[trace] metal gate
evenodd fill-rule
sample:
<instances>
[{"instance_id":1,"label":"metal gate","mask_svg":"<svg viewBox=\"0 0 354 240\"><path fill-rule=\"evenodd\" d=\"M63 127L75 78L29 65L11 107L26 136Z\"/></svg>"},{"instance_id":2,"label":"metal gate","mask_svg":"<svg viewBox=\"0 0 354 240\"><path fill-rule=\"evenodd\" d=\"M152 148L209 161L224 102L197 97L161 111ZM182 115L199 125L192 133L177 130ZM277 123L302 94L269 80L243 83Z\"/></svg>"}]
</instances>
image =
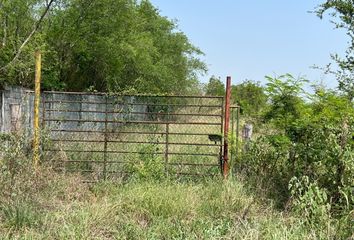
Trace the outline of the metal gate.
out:
<instances>
[{"instance_id":1,"label":"metal gate","mask_svg":"<svg viewBox=\"0 0 354 240\"><path fill-rule=\"evenodd\" d=\"M223 118L224 98L211 96L164 96L142 95L112 95L100 93L43 92L43 109L42 122L44 127L49 133L49 144L44 151L51 156L56 168L71 172L79 172L86 176L88 181L95 181L101 179L112 179L136 173L153 172L179 176L184 175L199 176L220 174L222 147Z\"/></svg>"}]
</instances>

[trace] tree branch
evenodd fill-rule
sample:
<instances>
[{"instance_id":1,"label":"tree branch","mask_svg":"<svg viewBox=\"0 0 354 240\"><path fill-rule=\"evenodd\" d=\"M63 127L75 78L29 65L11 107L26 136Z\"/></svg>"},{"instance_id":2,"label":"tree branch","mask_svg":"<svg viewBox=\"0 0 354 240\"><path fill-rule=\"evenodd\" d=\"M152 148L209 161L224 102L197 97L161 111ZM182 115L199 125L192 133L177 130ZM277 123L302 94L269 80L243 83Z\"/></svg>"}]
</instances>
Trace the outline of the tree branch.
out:
<instances>
[{"instance_id":1,"label":"tree branch","mask_svg":"<svg viewBox=\"0 0 354 240\"><path fill-rule=\"evenodd\" d=\"M0 70L4 71L5 70L15 62L19 57L23 49L27 44L35 33L36 33L42 22L44 18L48 12L51 6L56 0L50 0L50 1L47 5L45 10L40 17L40 19L38 20L34 26L33 30L31 32L25 40L21 45L13 59L6 65L5 66L0 68Z\"/></svg>"},{"instance_id":2,"label":"tree branch","mask_svg":"<svg viewBox=\"0 0 354 240\"><path fill-rule=\"evenodd\" d=\"M2 47L5 47L6 46L7 38L7 33L8 21L8 17L7 14L4 18L3 26L3 30L4 34L2 42Z\"/></svg>"}]
</instances>

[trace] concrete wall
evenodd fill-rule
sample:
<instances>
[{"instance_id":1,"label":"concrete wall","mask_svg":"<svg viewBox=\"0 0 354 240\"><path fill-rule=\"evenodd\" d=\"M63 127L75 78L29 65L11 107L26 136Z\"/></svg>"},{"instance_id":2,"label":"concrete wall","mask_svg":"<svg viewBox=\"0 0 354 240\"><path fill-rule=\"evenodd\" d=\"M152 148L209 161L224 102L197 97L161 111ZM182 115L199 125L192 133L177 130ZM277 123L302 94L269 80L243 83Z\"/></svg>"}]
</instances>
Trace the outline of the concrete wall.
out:
<instances>
[{"instance_id":1,"label":"concrete wall","mask_svg":"<svg viewBox=\"0 0 354 240\"><path fill-rule=\"evenodd\" d=\"M19 87L5 87L5 90L0 91L0 96L1 100L0 107L0 128L2 133L7 133L13 131L22 129L34 124L32 123L33 117L33 94L29 90Z\"/></svg>"},{"instance_id":2,"label":"concrete wall","mask_svg":"<svg viewBox=\"0 0 354 240\"><path fill-rule=\"evenodd\" d=\"M86 119L97 120L105 120L106 102L105 96L101 95L91 95L69 94L53 92L42 94L40 113L41 119L43 115L43 105L46 110L45 118L50 119L69 119L82 120ZM0 93L0 128L2 133L7 133L18 130L24 130L32 132L33 124L33 117L34 95L33 91L20 87L6 87ZM126 112L145 112L147 107L143 105L128 105L125 103L132 103L136 101L136 97L123 97L123 103L112 104L108 104L107 111L122 111L122 113L108 114L108 120L133 120L137 121L146 119L144 115L131 115ZM45 124L46 128L70 130L71 129L82 130L105 130L105 123L84 122L46 121ZM110 131L111 130L122 124L109 124ZM88 111L98 111L103 113L93 113ZM108 102L114 102L114 99L109 99ZM49 101L49 103L43 104L44 101ZM78 103L66 103L72 101ZM56 111L58 110L65 110L63 111Z\"/></svg>"}]
</instances>

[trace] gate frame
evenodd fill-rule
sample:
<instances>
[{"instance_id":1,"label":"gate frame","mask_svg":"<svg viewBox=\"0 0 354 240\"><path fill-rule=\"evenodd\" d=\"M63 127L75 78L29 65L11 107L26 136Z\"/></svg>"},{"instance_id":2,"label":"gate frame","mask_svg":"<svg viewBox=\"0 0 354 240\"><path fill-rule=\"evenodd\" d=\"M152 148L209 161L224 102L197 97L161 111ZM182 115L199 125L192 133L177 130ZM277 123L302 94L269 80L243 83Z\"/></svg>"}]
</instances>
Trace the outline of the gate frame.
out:
<instances>
[{"instance_id":1,"label":"gate frame","mask_svg":"<svg viewBox=\"0 0 354 240\"><path fill-rule=\"evenodd\" d=\"M225 113L224 118L224 142L223 167L222 165L223 170L223 174L224 180L228 178L230 166L229 165L229 147L228 149L229 141L229 136L230 116L231 96L231 78L232 77L228 76L226 82L225 102L225 106L224 109Z\"/></svg>"},{"instance_id":2,"label":"gate frame","mask_svg":"<svg viewBox=\"0 0 354 240\"><path fill-rule=\"evenodd\" d=\"M224 179L228 177L230 168L229 159L229 142L228 138L230 122L231 94L231 78L229 75L226 80L226 86L225 97L218 97L222 98L221 109L221 132L224 136L224 144L220 143L220 152L219 156L221 160L220 165ZM40 87L40 76L41 66L40 51L36 55L36 59L35 104L34 111L35 115L34 122L34 143L33 150L34 152L33 159L34 166L36 170L39 165L39 144L40 134L39 129ZM74 92L51 92L53 93L64 94L66 93L80 95L101 95L105 96L105 120L103 121L105 125L104 138L104 169L103 173L104 179L106 179L107 151L107 145L108 141L107 132L108 117L107 105L108 105L108 93L96 93ZM166 124L166 129L165 133L166 137L166 148L164 153L165 159L165 166L167 169L169 152L168 151L168 145L174 143L169 143L168 138L170 121L162 122L159 124ZM170 97L203 98L219 98L216 96L197 96L187 95L175 96ZM45 117L46 108L45 105L46 101L43 99L42 127L44 127L47 119ZM151 97L155 96L158 97L158 95L139 95ZM204 122L204 125L215 125L214 123L210 124ZM189 114L193 116L198 114ZM196 123L188 123L192 125ZM47 91L42 93L48 93ZM128 94L123 96L129 96ZM139 96L138 94L133 96ZM166 97L165 95L160 97Z\"/></svg>"},{"instance_id":3,"label":"gate frame","mask_svg":"<svg viewBox=\"0 0 354 240\"><path fill-rule=\"evenodd\" d=\"M175 133L169 131L169 124L182 125L199 125L220 126L220 134L223 133L225 106L225 96L211 96L189 95L157 95L135 94L131 95L127 94L116 94L110 95L107 93L73 92L51 91L43 91L44 94L60 94L83 95L91 96L94 95L104 97L105 101L103 102L89 101L83 101L51 100L43 99L43 105L42 124L47 126L47 122L57 121L70 122L95 122L104 123L104 130L99 131L81 130L66 130L54 129L51 131L60 132L96 132L103 133L105 137L103 141L93 140L83 141L76 141L78 142L95 142L104 143L104 151L79 151L82 152L99 152L104 154L103 161L104 166L103 179L106 179L106 175L107 153L129 153L124 151L107 151L107 142L123 143L125 142L108 140L107 123L122 123L145 124L152 124L165 125L166 129L157 133L166 135L165 145L183 145L208 146L219 147L221 151L217 154L203 153L181 153L169 152L168 146L164 152L156 153L159 155L164 155L166 166L167 169L170 154L171 155L198 156L219 157L219 159L223 159L222 153L223 145L221 140L219 144L187 143L169 142L168 137L170 135L188 135L193 136L210 135L206 133ZM221 103L213 104L209 103L200 105L201 104L160 104L138 103L126 103L129 105L160 105L192 107L206 107L220 109L220 114L201 113L157 113L163 115L190 116L205 116L220 117L220 120L213 122L182 122L160 121L156 122L152 121L122 121L108 120L108 114L115 113L107 109L108 104L113 104L113 102L108 102L108 96L115 96L158 97L167 98L165 97L177 98L218 99ZM52 104L55 103L88 103L105 105L105 111L83 111L86 112L90 112L101 113L105 115L104 120L59 119L59 118L46 117L46 112L53 112L57 111L62 112L79 112L79 110L69 110L47 109L45 104ZM222 162L218 164L200 163L178 163L182 166L193 166L191 165L208 167L217 166L222 170ZM178 172L177 175L190 175L207 176L204 174ZM150 113L146 112L132 112L138 114L158 114L154 112ZM139 132L130 131L125 133L147 134ZM62 142L77 142L74 140L67 140L63 139ZM56 149L46 149L45 152L49 151L56 152ZM62 141L59 139L51 139L55 142ZM144 142L128 142L126 143L146 143ZM68 150L68 152L77 152L73 150ZM176 165L177 163L174 163L170 165Z\"/></svg>"}]
</instances>

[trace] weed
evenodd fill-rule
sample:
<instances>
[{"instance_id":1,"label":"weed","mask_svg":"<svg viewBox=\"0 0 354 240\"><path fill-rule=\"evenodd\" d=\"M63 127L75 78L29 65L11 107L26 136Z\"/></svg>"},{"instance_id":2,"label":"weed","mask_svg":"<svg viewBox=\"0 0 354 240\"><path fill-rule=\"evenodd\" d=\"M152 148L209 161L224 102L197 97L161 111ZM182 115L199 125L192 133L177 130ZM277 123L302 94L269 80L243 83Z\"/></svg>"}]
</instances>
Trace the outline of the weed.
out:
<instances>
[{"instance_id":1,"label":"weed","mask_svg":"<svg viewBox=\"0 0 354 240\"><path fill-rule=\"evenodd\" d=\"M0 215L3 220L4 224L5 227L12 228L16 230L17 230L24 227L30 227L34 226L39 223L39 217L38 213L33 210L31 206L25 203L21 202L16 202L11 204L7 204L0 206Z\"/></svg>"}]
</instances>

